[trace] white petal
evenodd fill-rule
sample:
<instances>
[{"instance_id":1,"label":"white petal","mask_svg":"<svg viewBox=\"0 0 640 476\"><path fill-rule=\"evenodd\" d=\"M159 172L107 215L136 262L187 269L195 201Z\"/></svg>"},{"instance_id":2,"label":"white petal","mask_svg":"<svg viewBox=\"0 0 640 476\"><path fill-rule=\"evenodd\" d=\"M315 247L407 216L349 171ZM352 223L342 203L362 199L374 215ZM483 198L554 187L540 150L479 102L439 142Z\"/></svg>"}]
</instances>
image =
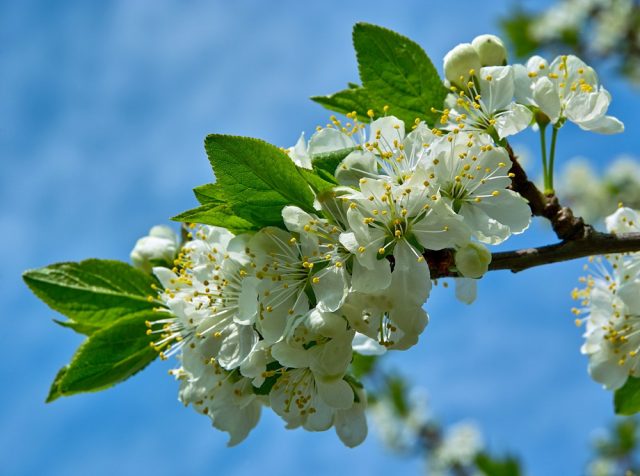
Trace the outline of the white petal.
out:
<instances>
[{"instance_id":1,"label":"white petal","mask_svg":"<svg viewBox=\"0 0 640 476\"><path fill-rule=\"evenodd\" d=\"M322 312L315 308L309 313L308 326L311 331L319 334L325 337L329 337L331 338L343 336L346 332L346 321L341 315L330 312Z\"/></svg>"},{"instance_id":2,"label":"white petal","mask_svg":"<svg viewBox=\"0 0 640 476\"><path fill-rule=\"evenodd\" d=\"M227 334L224 338L217 357L218 362L224 369L231 370L237 368L249 355L253 350L258 342L258 336L252 326L232 325L227 327Z\"/></svg>"},{"instance_id":3,"label":"white petal","mask_svg":"<svg viewBox=\"0 0 640 476\"><path fill-rule=\"evenodd\" d=\"M330 128L325 128L314 133L309 142L309 154L312 158L316 155L352 148L356 145L351 137L336 129Z\"/></svg>"},{"instance_id":4,"label":"white petal","mask_svg":"<svg viewBox=\"0 0 640 476\"><path fill-rule=\"evenodd\" d=\"M231 447L236 445L244 440L252 429L256 426L260 418L261 410L261 406L257 401L249 405L242 408L230 406L223 411L217 411L213 419L213 426L221 430L229 433L230 437L227 445Z\"/></svg>"},{"instance_id":5,"label":"white petal","mask_svg":"<svg viewBox=\"0 0 640 476\"><path fill-rule=\"evenodd\" d=\"M381 149L385 152L395 150L394 141L402 142L405 137L405 129L404 122L393 116L386 116L372 121L370 125L370 134L369 141L373 143L377 141ZM380 134L380 139L377 139L378 133Z\"/></svg>"},{"instance_id":6,"label":"white petal","mask_svg":"<svg viewBox=\"0 0 640 476\"><path fill-rule=\"evenodd\" d=\"M502 224L508 226L511 233L516 234L520 233L527 229L531 221L531 210L527 201L518 194L510 190L501 190L498 196L487 198L477 205L480 208L490 217Z\"/></svg>"},{"instance_id":7,"label":"white petal","mask_svg":"<svg viewBox=\"0 0 640 476\"><path fill-rule=\"evenodd\" d=\"M313 217L303 210L296 206L285 206L282 210L282 216L285 224L288 230L293 232L302 233L304 232L304 226L313 220Z\"/></svg>"},{"instance_id":8,"label":"white petal","mask_svg":"<svg viewBox=\"0 0 640 476\"><path fill-rule=\"evenodd\" d=\"M258 293L257 289L259 282L257 278L249 276L242 280L242 286L239 298L238 299L238 314L233 318L238 324L247 325L253 324L257 315L258 309Z\"/></svg>"},{"instance_id":9,"label":"white petal","mask_svg":"<svg viewBox=\"0 0 640 476\"><path fill-rule=\"evenodd\" d=\"M398 247L403 241L397 245L394 254L401 250L401 261L405 262L393 270L391 282L386 294L396 299L401 299L403 303L411 303L421 306L426 300L429 294L431 287L430 273L428 265L425 260L418 261L416 257L409 253L406 249L411 247L408 243Z\"/></svg>"},{"instance_id":10,"label":"white petal","mask_svg":"<svg viewBox=\"0 0 640 476\"><path fill-rule=\"evenodd\" d=\"M309 431L326 431L333 425L335 410L327 405L320 399L316 398L314 401L314 406L315 412L308 414L303 425L304 428Z\"/></svg>"},{"instance_id":11,"label":"white petal","mask_svg":"<svg viewBox=\"0 0 640 476\"><path fill-rule=\"evenodd\" d=\"M367 268L361 265L359 260L354 260L352 274L352 286L353 290L368 293L375 292L387 288L391 281L391 274L390 263L384 259L374 261L372 268Z\"/></svg>"},{"instance_id":12,"label":"white petal","mask_svg":"<svg viewBox=\"0 0 640 476\"><path fill-rule=\"evenodd\" d=\"M328 379L316 378L316 384L319 395L326 404L334 408L340 408L344 409L349 408L353 405L354 399L354 394L350 385L342 379Z\"/></svg>"},{"instance_id":13,"label":"white petal","mask_svg":"<svg viewBox=\"0 0 640 476\"><path fill-rule=\"evenodd\" d=\"M332 339L326 343L315 347L314 357L310 367L316 377L331 378L341 378L345 373L352 358L352 352L351 343L353 335L353 331L347 332L345 331L342 336Z\"/></svg>"},{"instance_id":14,"label":"white petal","mask_svg":"<svg viewBox=\"0 0 640 476\"><path fill-rule=\"evenodd\" d=\"M559 118L561 109L561 105L558 91L554 83L547 77L542 77L534 83L533 90L533 98L543 113L549 117L552 123L556 123Z\"/></svg>"},{"instance_id":15,"label":"white petal","mask_svg":"<svg viewBox=\"0 0 640 476\"><path fill-rule=\"evenodd\" d=\"M492 112L504 109L511 103L514 95L514 81L513 72L510 66L493 66L480 68L479 77L479 81L481 97L481 101L485 106L488 111ZM491 80L487 80L490 76Z\"/></svg>"},{"instance_id":16,"label":"white petal","mask_svg":"<svg viewBox=\"0 0 640 476\"><path fill-rule=\"evenodd\" d=\"M164 288L175 288L175 283L172 283L172 280L177 280L177 275L167 268L163 267L153 267L153 273L158 279Z\"/></svg>"},{"instance_id":17,"label":"white petal","mask_svg":"<svg viewBox=\"0 0 640 476\"><path fill-rule=\"evenodd\" d=\"M375 155L370 152L366 151L355 150L350 153L338 166L335 171L335 177L339 184L347 186L352 186L357 187L361 178L377 175L378 169L377 163Z\"/></svg>"},{"instance_id":18,"label":"white petal","mask_svg":"<svg viewBox=\"0 0 640 476\"><path fill-rule=\"evenodd\" d=\"M606 217L605 221L607 232L612 233L619 233L636 232L640 231L640 215L633 209L626 207L620 207L612 214Z\"/></svg>"},{"instance_id":19,"label":"white petal","mask_svg":"<svg viewBox=\"0 0 640 476\"><path fill-rule=\"evenodd\" d=\"M356 352L362 355L369 356L376 355L380 355L384 354L388 350L384 346L379 344L378 341L356 331L352 344L352 349Z\"/></svg>"},{"instance_id":20,"label":"white petal","mask_svg":"<svg viewBox=\"0 0 640 476\"><path fill-rule=\"evenodd\" d=\"M489 244L499 244L508 238L511 235L509 227L500 223L496 220L488 216L484 210L475 205L464 203L460 209L460 213L464 218L465 222L473 231L475 237L481 242Z\"/></svg>"},{"instance_id":21,"label":"white petal","mask_svg":"<svg viewBox=\"0 0 640 476\"><path fill-rule=\"evenodd\" d=\"M533 92L532 88L533 84L532 80L528 75L527 69L524 65L517 64L513 65L514 77L514 86L515 84L514 92L515 98L518 103L525 105L534 105Z\"/></svg>"},{"instance_id":22,"label":"white petal","mask_svg":"<svg viewBox=\"0 0 640 476\"><path fill-rule=\"evenodd\" d=\"M607 116L605 115L596 120L577 123L582 129L603 134L615 134L624 132L624 124L618 119L612 116Z\"/></svg>"},{"instance_id":23,"label":"white petal","mask_svg":"<svg viewBox=\"0 0 640 476\"><path fill-rule=\"evenodd\" d=\"M297 165L303 168L310 169L312 168L311 159L308 154L307 149L306 140L305 142L304 131L300 136L294 147L290 147L288 150L289 154L288 154L292 161Z\"/></svg>"},{"instance_id":24,"label":"white petal","mask_svg":"<svg viewBox=\"0 0 640 476\"><path fill-rule=\"evenodd\" d=\"M532 112L526 107L522 105L513 103L507 110L499 115L496 119L495 127L500 138L508 137L508 136L516 134L528 127L533 117Z\"/></svg>"},{"instance_id":25,"label":"white petal","mask_svg":"<svg viewBox=\"0 0 640 476\"><path fill-rule=\"evenodd\" d=\"M344 267L331 266L316 274L319 280L317 283L312 282L312 288L317 299L317 306L320 311L336 311L343 303L348 291L348 284Z\"/></svg>"},{"instance_id":26,"label":"white petal","mask_svg":"<svg viewBox=\"0 0 640 476\"><path fill-rule=\"evenodd\" d=\"M469 241L471 230L458 216L453 214L444 217L432 214L428 215L423 219L411 226L411 230L420 244L430 250L440 250L457 246L461 246Z\"/></svg>"},{"instance_id":27,"label":"white petal","mask_svg":"<svg viewBox=\"0 0 640 476\"><path fill-rule=\"evenodd\" d=\"M301 368L308 367L312 358L312 353L305 349L292 346L285 342L284 340L273 345L271 349L272 356L281 364L286 367L297 368Z\"/></svg>"},{"instance_id":28,"label":"white petal","mask_svg":"<svg viewBox=\"0 0 640 476\"><path fill-rule=\"evenodd\" d=\"M475 300L477 296L477 280L473 279L463 278L455 278L455 294L457 299L462 302L466 304L472 304Z\"/></svg>"},{"instance_id":29,"label":"white petal","mask_svg":"<svg viewBox=\"0 0 640 476\"><path fill-rule=\"evenodd\" d=\"M354 404L352 408L344 410L340 410L336 412L334 428L340 439L347 447L352 448L362 443L365 439L368 433L367 422L364 410L360 405ZM367 398L364 394L361 398Z\"/></svg>"},{"instance_id":30,"label":"white petal","mask_svg":"<svg viewBox=\"0 0 640 476\"><path fill-rule=\"evenodd\" d=\"M606 351L604 350L590 356L589 366L588 368L590 376L596 381L601 383L609 390L615 390L623 386L629 375L628 369L624 366L618 365L617 358L606 355Z\"/></svg>"}]
</instances>

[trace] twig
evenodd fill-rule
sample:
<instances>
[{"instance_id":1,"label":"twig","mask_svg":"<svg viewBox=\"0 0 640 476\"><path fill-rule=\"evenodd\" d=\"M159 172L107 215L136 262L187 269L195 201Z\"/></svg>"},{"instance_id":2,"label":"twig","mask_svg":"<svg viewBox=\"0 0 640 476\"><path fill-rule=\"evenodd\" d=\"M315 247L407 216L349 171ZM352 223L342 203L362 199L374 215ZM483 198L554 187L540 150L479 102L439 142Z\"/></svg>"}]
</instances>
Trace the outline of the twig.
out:
<instances>
[{"instance_id":1,"label":"twig","mask_svg":"<svg viewBox=\"0 0 640 476\"><path fill-rule=\"evenodd\" d=\"M533 215L547 218L550 222L554 231L560 240L567 240L582 239L593 233L593 229L588 225L586 225L581 217L575 217L571 209L567 207L562 207L554 194L544 195L537 187L534 183L529 180L524 170L519 163L517 157L508 143L505 146L513 165L510 170L512 174L512 183L511 188L523 197L528 200Z\"/></svg>"},{"instance_id":2,"label":"twig","mask_svg":"<svg viewBox=\"0 0 640 476\"><path fill-rule=\"evenodd\" d=\"M620 235L602 233L591 230L586 238L569 240L554 244L535 248L529 248L511 251L494 253L488 271L505 270L516 272L539 266L581 258L596 255L604 255L616 253L623 253L640 251L640 233L618 234ZM442 265L442 263L452 263L453 251L449 250L442 250L436 256L434 252L425 253L425 257L430 266L432 278L449 277L457 277L457 273Z\"/></svg>"}]
</instances>

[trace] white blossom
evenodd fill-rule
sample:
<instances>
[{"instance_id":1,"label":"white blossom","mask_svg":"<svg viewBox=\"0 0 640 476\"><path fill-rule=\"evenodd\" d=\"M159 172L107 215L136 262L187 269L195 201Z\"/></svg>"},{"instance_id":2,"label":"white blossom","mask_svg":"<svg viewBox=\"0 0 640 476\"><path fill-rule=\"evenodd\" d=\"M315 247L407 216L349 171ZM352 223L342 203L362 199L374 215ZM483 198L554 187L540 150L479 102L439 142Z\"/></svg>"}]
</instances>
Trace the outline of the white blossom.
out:
<instances>
[{"instance_id":1,"label":"white blossom","mask_svg":"<svg viewBox=\"0 0 640 476\"><path fill-rule=\"evenodd\" d=\"M180 382L179 399L186 405L191 404L198 412L208 416L212 421L214 427L229 433L230 437L228 445L233 446L243 441L258 422L260 417L262 404L259 398L255 394L250 380L239 376L235 373L226 371L214 359L207 357L206 344L195 349L185 349L181 356L182 367L171 372ZM210 343L213 338L207 338Z\"/></svg>"},{"instance_id":2,"label":"white blossom","mask_svg":"<svg viewBox=\"0 0 640 476\"><path fill-rule=\"evenodd\" d=\"M458 131L470 131L485 132L496 135L498 139L513 135L527 128L532 121L533 115L528 108L514 101L515 87L514 69L510 66L492 66L478 69L473 71L472 79L465 84L452 87L452 93L447 97L446 104L448 108L443 111L439 122L451 130Z\"/></svg>"},{"instance_id":3,"label":"white blossom","mask_svg":"<svg viewBox=\"0 0 640 476\"><path fill-rule=\"evenodd\" d=\"M498 244L506 240L510 235L520 233L528 228L531 218L531 212L526 200L517 193L507 188L511 183L511 176L509 172L511 161L505 149L493 146L485 135L465 134L460 133L446 138L430 148L431 169L434 178L439 187L439 193L454 211L462 217L465 224L479 241L489 244Z\"/></svg>"},{"instance_id":4,"label":"white blossom","mask_svg":"<svg viewBox=\"0 0 640 476\"><path fill-rule=\"evenodd\" d=\"M558 56L549 66L543 58L535 56L528 61L527 65L515 65L516 99L522 104L528 104L536 107L547 116L550 122L558 127L567 119L585 130L606 134L621 133L624 129L623 123L613 116L606 115L611 99L609 92L600 85L595 71L574 55Z\"/></svg>"},{"instance_id":5,"label":"white blossom","mask_svg":"<svg viewBox=\"0 0 640 476\"><path fill-rule=\"evenodd\" d=\"M637 254L612 255L606 260L599 258L592 260L593 271L581 280L585 288L573 290L573 296L581 305L573 310L574 314L586 316L575 320L579 326L586 321L585 343L580 350L589 357L589 372L593 379L603 384L605 388L614 390L621 387L626 381L629 375L640 375L640 360L638 356L640 349L640 261ZM609 232L637 229L637 213L627 209L622 209L606 219Z\"/></svg>"},{"instance_id":6,"label":"white blossom","mask_svg":"<svg viewBox=\"0 0 640 476\"><path fill-rule=\"evenodd\" d=\"M177 235L170 227L159 225L151 228L149 235L139 239L131 252L130 257L132 264L136 267L146 272L151 272L152 267L157 265L166 264L171 265L179 248L179 239Z\"/></svg>"},{"instance_id":7,"label":"white blossom","mask_svg":"<svg viewBox=\"0 0 640 476\"><path fill-rule=\"evenodd\" d=\"M154 273L164 287L159 296L171 312L167 318L153 321L154 332L161 335L154 345L161 353L161 357L171 355L186 345L191 348L199 346L201 342L213 336L213 343L207 344L212 353L208 356L216 359L219 364L228 369L237 368L249 354L258 341L258 335L250 324L253 311L246 301L252 301L243 283L248 274L239 254L231 251L236 246L242 248L244 243L243 237L235 237L223 228L203 226L195 231L194 238L185 245L178 256L177 265L173 270L162 267L154 267Z\"/></svg>"}]
</instances>

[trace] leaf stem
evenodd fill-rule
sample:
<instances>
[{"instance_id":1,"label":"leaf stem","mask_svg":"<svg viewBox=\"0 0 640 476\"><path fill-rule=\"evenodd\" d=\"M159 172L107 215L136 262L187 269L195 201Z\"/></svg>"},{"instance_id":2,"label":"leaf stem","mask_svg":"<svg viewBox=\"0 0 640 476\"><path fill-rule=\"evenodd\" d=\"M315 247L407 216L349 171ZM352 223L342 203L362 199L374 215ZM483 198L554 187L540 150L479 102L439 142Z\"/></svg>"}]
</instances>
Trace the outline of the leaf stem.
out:
<instances>
[{"instance_id":1,"label":"leaf stem","mask_svg":"<svg viewBox=\"0 0 640 476\"><path fill-rule=\"evenodd\" d=\"M545 184L545 193L549 194L553 194L554 192L553 175L554 177L554 164L556 144L557 136L559 130L560 129L554 126L552 132L550 151L549 163L548 176L548 184Z\"/></svg>"},{"instance_id":2,"label":"leaf stem","mask_svg":"<svg viewBox=\"0 0 640 476\"><path fill-rule=\"evenodd\" d=\"M548 166L547 159L546 136L546 130L547 124L539 124L541 153L542 158L543 174L545 192L548 187L549 179Z\"/></svg>"}]
</instances>

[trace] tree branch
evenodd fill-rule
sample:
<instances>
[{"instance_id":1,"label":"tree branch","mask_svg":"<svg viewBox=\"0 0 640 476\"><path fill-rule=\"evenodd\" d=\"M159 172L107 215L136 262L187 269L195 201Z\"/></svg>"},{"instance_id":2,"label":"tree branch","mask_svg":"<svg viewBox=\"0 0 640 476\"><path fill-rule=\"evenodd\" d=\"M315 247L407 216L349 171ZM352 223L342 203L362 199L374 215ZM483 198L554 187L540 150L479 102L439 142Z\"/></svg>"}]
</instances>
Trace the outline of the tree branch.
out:
<instances>
[{"instance_id":1,"label":"tree branch","mask_svg":"<svg viewBox=\"0 0 640 476\"><path fill-rule=\"evenodd\" d=\"M561 206L555 194L546 195L541 192L534 183L529 180L527 174L519 163L517 157L509 144L505 142L505 147L512 162L512 166L510 170L512 181L511 189L517 192L528 201L533 215L547 218L550 222L554 231L560 240L568 240L581 239L586 237L594 231L589 225L585 224L581 217L575 217L570 208Z\"/></svg>"},{"instance_id":2,"label":"tree branch","mask_svg":"<svg viewBox=\"0 0 640 476\"><path fill-rule=\"evenodd\" d=\"M640 233L618 234L620 235L602 233L591 230L585 238L570 240L535 248L529 248L511 251L494 253L488 271L509 270L515 273L534 267L591 256L640 251ZM453 262L453 250L443 250L436 252L425 252L425 257L430 267L432 278L451 277L459 277L458 273L449 269Z\"/></svg>"},{"instance_id":3,"label":"tree branch","mask_svg":"<svg viewBox=\"0 0 640 476\"><path fill-rule=\"evenodd\" d=\"M596 255L604 255L617 253L640 252L640 233L612 234L597 232L580 217L574 216L570 208L561 206L555 194L544 195L534 183L530 181L509 144L505 141L504 145L512 162L512 166L510 170L512 183L510 188L528 200L532 215L547 218L561 242L555 244L505 252L493 253L489 271L502 270L509 270L515 273L534 267ZM459 277L458 273L451 268L455 268L454 249L445 249L437 251L425 250L423 255L429 266L432 279L447 277Z\"/></svg>"}]
</instances>

